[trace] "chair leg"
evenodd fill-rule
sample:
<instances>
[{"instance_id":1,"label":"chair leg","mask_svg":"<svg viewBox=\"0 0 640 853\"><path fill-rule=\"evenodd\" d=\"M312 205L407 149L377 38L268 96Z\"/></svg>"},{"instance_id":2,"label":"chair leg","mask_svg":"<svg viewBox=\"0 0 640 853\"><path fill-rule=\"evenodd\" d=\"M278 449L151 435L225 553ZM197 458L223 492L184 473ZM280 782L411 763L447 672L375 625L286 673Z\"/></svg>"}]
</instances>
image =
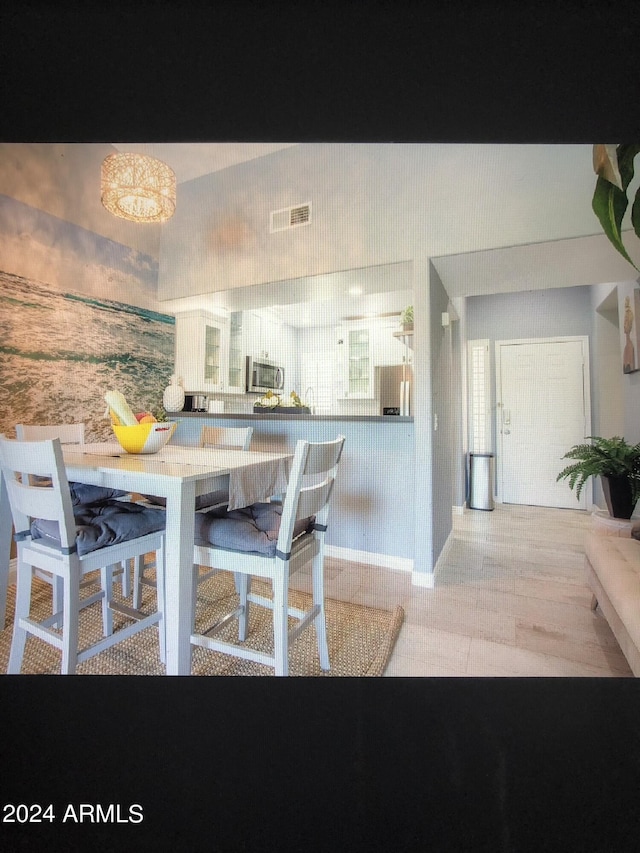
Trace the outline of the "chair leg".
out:
<instances>
[{"instance_id":1,"label":"chair leg","mask_svg":"<svg viewBox=\"0 0 640 853\"><path fill-rule=\"evenodd\" d=\"M63 609L63 600L64 588L63 577L52 575L51 579L52 591L52 613L60 613ZM53 627L59 628L63 627L62 617L53 623Z\"/></svg>"},{"instance_id":2,"label":"chair leg","mask_svg":"<svg viewBox=\"0 0 640 853\"><path fill-rule=\"evenodd\" d=\"M30 610L32 579L32 566L22 563L18 557L17 576L17 584L13 635L7 671L10 674L20 674L27 635L27 631L19 625L20 618L28 618Z\"/></svg>"},{"instance_id":3,"label":"chair leg","mask_svg":"<svg viewBox=\"0 0 640 853\"><path fill-rule=\"evenodd\" d=\"M131 585L130 564L130 560L123 560L121 566L122 564L122 576L121 580L122 586L122 594L124 598L128 598L131 594Z\"/></svg>"},{"instance_id":4,"label":"chair leg","mask_svg":"<svg viewBox=\"0 0 640 853\"><path fill-rule=\"evenodd\" d=\"M273 620L274 640L275 676L288 676L288 568L286 567L279 576L273 579Z\"/></svg>"},{"instance_id":5,"label":"chair leg","mask_svg":"<svg viewBox=\"0 0 640 853\"><path fill-rule=\"evenodd\" d=\"M238 631L238 637L240 641L246 640L249 621L249 607L248 594L250 590L250 576L242 573L234 573L234 577L235 585L239 595L240 603L242 610L239 620Z\"/></svg>"},{"instance_id":6,"label":"chair leg","mask_svg":"<svg viewBox=\"0 0 640 853\"><path fill-rule=\"evenodd\" d=\"M198 590L200 573L200 566L194 563L193 568L192 599L191 614L191 627L193 631L195 624Z\"/></svg>"},{"instance_id":7,"label":"chair leg","mask_svg":"<svg viewBox=\"0 0 640 853\"><path fill-rule=\"evenodd\" d=\"M318 605L320 610L314 622L317 638L318 652L320 661L320 665L323 670L330 670L330 665L326 632L326 621L324 595L324 583L323 556L320 552L313 560L312 565L313 601L314 605Z\"/></svg>"},{"instance_id":8,"label":"chair leg","mask_svg":"<svg viewBox=\"0 0 640 853\"><path fill-rule=\"evenodd\" d=\"M162 614L160 621L157 624L159 635L159 653L161 662L166 664L166 628L165 615L166 611L165 602L165 552L162 544L156 552L155 558L156 562L156 604L157 608Z\"/></svg>"},{"instance_id":9,"label":"chair leg","mask_svg":"<svg viewBox=\"0 0 640 853\"><path fill-rule=\"evenodd\" d=\"M113 592L113 573L114 565L100 568L102 590L104 594L102 600L102 609L103 631L104 636L111 636L113 633L113 612L110 606L111 604Z\"/></svg>"},{"instance_id":10,"label":"chair leg","mask_svg":"<svg viewBox=\"0 0 640 853\"><path fill-rule=\"evenodd\" d=\"M80 598L79 591L79 578L77 571L72 569L69 577L64 579L63 625L61 674L74 674L77 666Z\"/></svg>"},{"instance_id":11,"label":"chair leg","mask_svg":"<svg viewBox=\"0 0 640 853\"><path fill-rule=\"evenodd\" d=\"M136 556L134 560L133 589L133 600L132 605L134 609L139 609L141 602L142 586L141 582L144 572L144 561L143 556Z\"/></svg>"}]
</instances>

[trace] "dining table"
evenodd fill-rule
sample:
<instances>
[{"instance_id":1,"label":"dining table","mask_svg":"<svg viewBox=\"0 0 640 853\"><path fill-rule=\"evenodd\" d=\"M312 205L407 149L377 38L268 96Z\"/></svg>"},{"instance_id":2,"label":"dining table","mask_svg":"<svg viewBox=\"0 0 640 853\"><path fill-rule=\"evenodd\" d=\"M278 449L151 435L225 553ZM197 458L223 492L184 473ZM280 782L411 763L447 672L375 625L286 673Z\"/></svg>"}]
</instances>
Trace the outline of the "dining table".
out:
<instances>
[{"instance_id":1,"label":"dining table","mask_svg":"<svg viewBox=\"0 0 640 853\"><path fill-rule=\"evenodd\" d=\"M247 451L223 448L203 448L170 443L154 454L130 454L114 441L62 446L67 480L145 495L166 498L164 627L166 640L166 675L189 675L191 671L191 636L193 629L193 614L192 610L195 497L221 489L229 489L229 510L240 508L285 492L293 455L286 452ZM12 527L6 487L3 481L0 486L0 604L3 626Z\"/></svg>"}]
</instances>

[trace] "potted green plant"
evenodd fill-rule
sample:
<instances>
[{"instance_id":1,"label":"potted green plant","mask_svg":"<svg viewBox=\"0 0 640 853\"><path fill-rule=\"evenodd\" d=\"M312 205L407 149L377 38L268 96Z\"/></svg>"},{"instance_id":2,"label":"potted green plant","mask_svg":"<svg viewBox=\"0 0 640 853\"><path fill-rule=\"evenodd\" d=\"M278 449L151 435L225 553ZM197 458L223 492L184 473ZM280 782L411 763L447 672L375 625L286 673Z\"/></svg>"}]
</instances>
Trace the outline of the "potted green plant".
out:
<instances>
[{"instance_id":1,"label":"potted green plant","mask_svg":"<svg viewBox=\"0 0 640 853\"><path fill-rule=\"evenodd\" d=\"M402 310L400 317L400 321L403 327L403 331L408 331L413 329L414 317L413 306L409 305Z\"/></svg>"},{"instance_id":2,"label":"potted green plant","mask_svg":"<svg viewBox=\"0 0 640 853\"><path fill-rule=\"evenodd\" d=\"M626 519L630 518L640 497L640 443L632 446L622 438L616 436L612 438L589 437L592 443L575 445L562 458L577 460L560 471L556 480L567 479L571 489L575 489L578 500L587 480L591 477L600 476L605 498L610 515L615 518Z\"/></svg>"}]
</instances>

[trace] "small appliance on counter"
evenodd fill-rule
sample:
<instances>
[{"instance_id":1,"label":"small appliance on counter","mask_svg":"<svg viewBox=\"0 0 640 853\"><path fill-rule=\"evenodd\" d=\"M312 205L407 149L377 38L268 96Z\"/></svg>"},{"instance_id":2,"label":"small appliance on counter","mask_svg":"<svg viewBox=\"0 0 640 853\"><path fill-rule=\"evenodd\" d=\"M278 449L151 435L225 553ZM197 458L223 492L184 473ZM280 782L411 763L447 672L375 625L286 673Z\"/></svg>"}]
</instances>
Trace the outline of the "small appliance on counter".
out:
<instances>
[{"instance_id":1,"label":"small appliance on counter","mask_svg":"<svg viewBox=\"0 0 640 853\"><path fill-rule=\"evenodd\" d=\"M183 411L198 412L206 412L208 407L208 400L207 396L198 394L192 395L187 394L185 397L185 402Z\"/></svg>"}]
</instances>

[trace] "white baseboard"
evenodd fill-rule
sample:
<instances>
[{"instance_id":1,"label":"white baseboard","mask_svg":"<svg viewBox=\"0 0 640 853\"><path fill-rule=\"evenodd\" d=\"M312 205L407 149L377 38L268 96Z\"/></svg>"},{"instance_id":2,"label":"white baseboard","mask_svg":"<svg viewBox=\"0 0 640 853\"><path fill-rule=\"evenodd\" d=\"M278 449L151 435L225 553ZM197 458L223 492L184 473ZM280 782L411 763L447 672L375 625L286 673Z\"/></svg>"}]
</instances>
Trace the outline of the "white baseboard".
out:
<instances>
[{"instance_id":1,"label":"white baseboard","mask_svg":"<svg viewBox=\"0 0 640 853\"><path fill-rule=\"evenodd\" d=\"M453 531L450 531L432 572L412 572L412 585L427 588L435 588L435 578L441 564L446 558L447 554L451 547L454 540Z\"/></svg>"},{"instance_id":2,"label":"white baseboard","mask_svg":"<svg viewBox=\"0 0 640 853\"><path fill-rule=\"evenodd\" d=\"M451 530L448 535L434 567L434 574L437 573L442 563L446 558L452 546L454 539L453 530Z\"/></svg>"},{"instance_id":3,"label":"white baseboard","mask_svg":"<svg viewBox=\"0 0 640 853\"><path fill-rule=\"evenodd\" d=\"M413 559L395 556L363 551L337 546L326 545L324 550L326 556L347 561L359 563L366 563L395 570L411 572L413 569Z\"/></svg>"},{"instance_id":4,"label":"white baseboard","mask_svg":"<svg viewBox=\"0 0 640 853\"><path fill-rule=\"evenodd\" d=\"M459 506L455 505L452 506L452 514L462 516L464 513L464 509L465 511L466 504L464 504Z\"/></svg>"}]
</instances>

